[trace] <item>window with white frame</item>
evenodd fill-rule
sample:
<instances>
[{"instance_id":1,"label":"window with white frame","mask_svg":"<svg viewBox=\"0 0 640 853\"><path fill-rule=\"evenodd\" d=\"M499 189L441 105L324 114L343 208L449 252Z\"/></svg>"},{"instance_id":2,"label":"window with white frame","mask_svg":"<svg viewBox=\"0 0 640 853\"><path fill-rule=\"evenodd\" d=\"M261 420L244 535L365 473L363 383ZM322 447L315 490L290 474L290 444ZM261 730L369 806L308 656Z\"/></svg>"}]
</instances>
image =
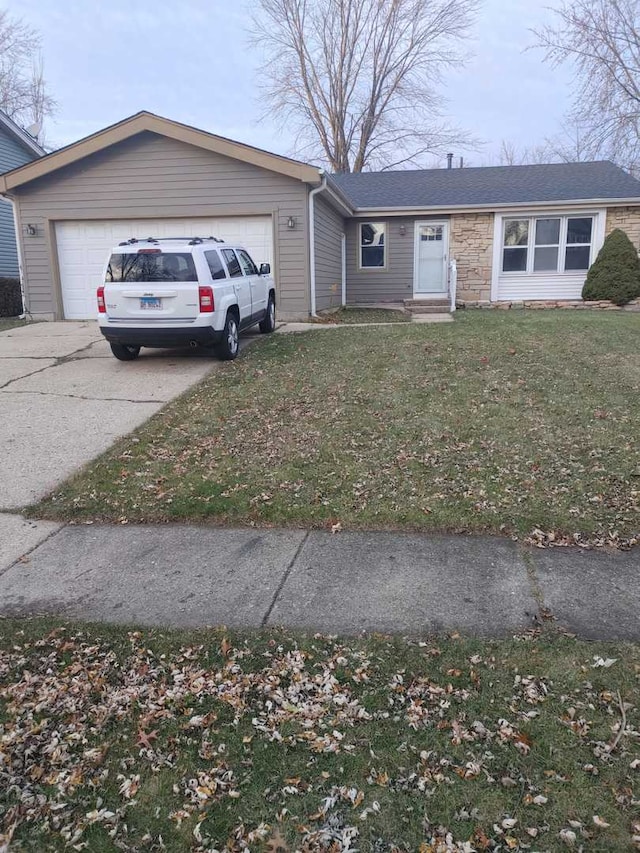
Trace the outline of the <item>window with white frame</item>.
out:
<instances>
[{"instance_id":1,"label":"window with white frame","mask_svg":"<svg viewBox=\"0 0 640 853\"><path fill-rule=\"evenodd\" d=\"M382 222L365 222L359 224L360 244L360 268L368 268L385 267L386 263L385 246L385 242L386 224Z\"/></svg>"},{"instance_id":2,"label":"window with white frame","mask_svg":"<svg viewBox=\"0 0 640 853\"><path fill-rule=\"evenodd\" d=\"M594 216L543 216L539 217L503 218L502 273L506 274L559 273L574 273L588 270L590 263L594 232Z\"/></svg>"}]
</instances>

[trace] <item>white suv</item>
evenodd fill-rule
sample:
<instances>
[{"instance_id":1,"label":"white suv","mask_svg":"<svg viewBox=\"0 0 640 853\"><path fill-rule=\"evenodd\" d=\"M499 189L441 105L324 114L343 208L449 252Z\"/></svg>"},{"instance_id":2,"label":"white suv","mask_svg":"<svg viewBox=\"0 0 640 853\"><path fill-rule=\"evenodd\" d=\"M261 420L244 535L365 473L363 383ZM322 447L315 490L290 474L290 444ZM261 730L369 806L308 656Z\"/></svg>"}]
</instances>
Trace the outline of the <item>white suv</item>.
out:
<instances>
[{"instance_id":1,"label":"white suv","mask_svg":"<svg viewBox=\"0 0 640 853\"><path fill-rule=\"evenodd\" d=\"M239 348L239 331L257 323L264 334L275 330L275 288L268 263L258 269L245 249L213 237L131 239L119 244L113 251L107 264L102 284L97 291L98 315L101 332L110 343L114 357L126 361L136 359L142 347L202 346L215 348L221 359L230 360L237 356Z\"/></svg>"}]
</instances>

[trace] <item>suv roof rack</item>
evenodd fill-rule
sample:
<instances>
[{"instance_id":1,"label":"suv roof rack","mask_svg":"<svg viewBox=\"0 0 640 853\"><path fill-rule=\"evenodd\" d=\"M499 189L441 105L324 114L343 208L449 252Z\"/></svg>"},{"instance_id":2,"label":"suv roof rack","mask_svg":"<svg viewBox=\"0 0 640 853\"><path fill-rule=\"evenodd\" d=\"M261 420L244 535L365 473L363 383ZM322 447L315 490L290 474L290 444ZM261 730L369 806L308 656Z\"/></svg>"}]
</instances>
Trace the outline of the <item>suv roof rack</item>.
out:
<instances>
[{"instance_id":1,"label":"suv roof rack","mask_svg":"<svg viewBox=\"0 0 640 853\"><path fill-rule=\"evenodd\" d=\"M225 241L214 236L204 237L193 236L193 237L186 236L184 237L149 237L141 240L137 238L131 238L118 244L120 246L132 245L141 242L155 243L173 241L185 242L189 245L194 245L202 243L206 241L212 241L218 243L224 243Z\"/></svg>"}]
</instances>

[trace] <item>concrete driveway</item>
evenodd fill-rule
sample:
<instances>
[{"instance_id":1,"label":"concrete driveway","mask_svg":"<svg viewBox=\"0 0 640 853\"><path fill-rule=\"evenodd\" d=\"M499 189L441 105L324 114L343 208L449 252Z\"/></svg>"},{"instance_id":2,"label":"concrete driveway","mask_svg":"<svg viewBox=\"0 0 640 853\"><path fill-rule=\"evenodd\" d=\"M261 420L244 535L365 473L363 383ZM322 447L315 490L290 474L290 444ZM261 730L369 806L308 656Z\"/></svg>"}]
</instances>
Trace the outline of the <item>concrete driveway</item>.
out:
<instances>
[{"instance_id":1,"label":"concrete driveway","mask_svg":"<svg viewBox=\"0 0 640 853\"><path fill-rule=\"evenodd\" d=\"M141 424L165 404L205 376L217 363L210 353L192 350L180 351L144 350L136 362L120 362L113 358L94 321L78 322L38 323L0 333L0 511L14 510L40 499L71 474L110 446L115 440Z\"/></svg>"}]
</instances>

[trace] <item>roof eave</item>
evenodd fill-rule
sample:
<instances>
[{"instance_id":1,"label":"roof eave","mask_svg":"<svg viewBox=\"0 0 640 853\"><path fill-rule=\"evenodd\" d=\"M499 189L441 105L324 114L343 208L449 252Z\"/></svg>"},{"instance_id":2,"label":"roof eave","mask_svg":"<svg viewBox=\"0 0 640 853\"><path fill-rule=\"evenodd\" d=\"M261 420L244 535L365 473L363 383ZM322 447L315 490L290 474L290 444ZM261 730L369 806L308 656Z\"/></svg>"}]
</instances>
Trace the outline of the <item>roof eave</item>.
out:
<instances>
[{"instance_id":1,"label":"roof eave","mask_svg":"<svg viewBox=\"0 0 640 853\"><path fill-rule=\"evenodd\" d=\"M314 185L321 184L321 170L316 167L199 130L147 112L142 112L50 154L38 160L17 168L0 176L0 191L7 192L76 162L145 131L167 136L280 174Z\"/></svg>"},{"instance_id":2,"label":"roof eave","mask_svg":"<svg viewBox=\"0 0 640 853\"><path fill-rule=\"evenodd\" d=\"M329 193L338 201L345 211L347 211L349 215L354 215L356 209L348 196L331 177L331 175L326 175L326 186Z\"/></svg>"},{"instance_id":3,"label":"roof eave","mask_svg":"<svg viewBox=\"0 0 640 853\"><path fill-rule=\"evenodd\" d=\"M640 205L640 197L630 197L626 198L595 198L560 200L536 201L466 205L442 205L424 206L360 207L354 208L354 216L363 216L380 215L391 216L408 216L430 214L489 212L499 212L522 209L577 207L601 206L612 207L617 206Z\"/></svg>"},{"instance_id":4,"label":"roof eave","mask_svg":"<svg viewBox=\"0 0 640 853\"><path fill-rule=\"evenodd\" d=\"M20 142L25 147L32 153L38 157L42 157L46 155L46 151L39 144L36 139L25 130L18 125L0 109L0 124Z\"/></svg>"}]
</instances>

